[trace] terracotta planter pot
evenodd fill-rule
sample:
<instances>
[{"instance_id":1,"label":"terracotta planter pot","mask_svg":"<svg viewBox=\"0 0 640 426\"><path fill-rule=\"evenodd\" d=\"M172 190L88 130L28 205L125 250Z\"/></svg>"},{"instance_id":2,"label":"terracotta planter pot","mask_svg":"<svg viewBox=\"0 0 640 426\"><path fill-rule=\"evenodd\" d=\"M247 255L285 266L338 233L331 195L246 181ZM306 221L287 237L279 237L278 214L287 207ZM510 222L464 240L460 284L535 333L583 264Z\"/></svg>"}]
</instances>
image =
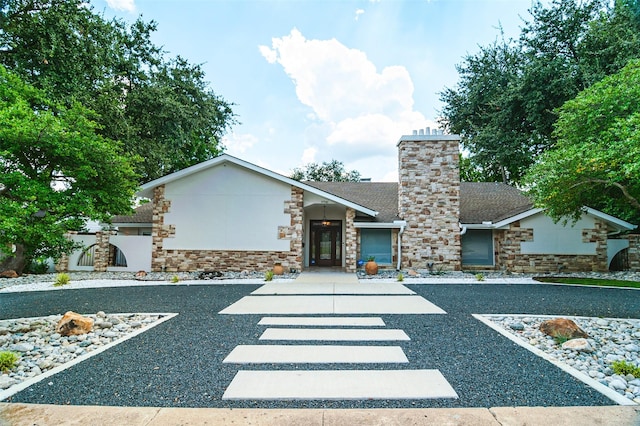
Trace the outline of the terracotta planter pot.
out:
<instances>
[{"instance_id":1,"label":"terracotta planter pot","mask_svg":"<svg viewBox=\"0 0 640 426\"><path fill-rule=\"evenodd\" d=\"M367 275L376 275L378 272L378 266L376 262L374 261L369 261L365 263L365 271Z\"/></svg>"},{"instance_id":2,"label":"terracotta planter pot","mask_svg":"<svg viewBox=\"0 0 640 426\"><path fill-rule=\"evenodd\" d=\"M274 275L283 275L284 273L284 268L282 265L278 264L276 264L275 266L274 264L273 271Z\"/></svg>"}]
</instances>

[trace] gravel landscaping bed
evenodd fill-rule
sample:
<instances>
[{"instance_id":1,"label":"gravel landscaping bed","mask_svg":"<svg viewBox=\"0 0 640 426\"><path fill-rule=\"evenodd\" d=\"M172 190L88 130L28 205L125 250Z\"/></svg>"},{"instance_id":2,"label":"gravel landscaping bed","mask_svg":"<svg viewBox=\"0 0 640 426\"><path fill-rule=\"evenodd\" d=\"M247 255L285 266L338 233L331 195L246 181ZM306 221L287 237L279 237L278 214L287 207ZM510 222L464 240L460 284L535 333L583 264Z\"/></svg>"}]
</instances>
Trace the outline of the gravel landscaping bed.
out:
<instances>
[{"instance_id":1,"label":"gravel landscaping bed","mask_svg":"<svg viewBox=\"0 0 640 426\"><path fill-rule=\"evenodd\" d=\"M595 380L637 404L640 404L640 379L630 374L624 375L615 374L611 364L617 361L623 361L640 368L640 319L570 318L583 330L588 334L587 344L578 349L570 349L570 344L563 344L544 334L539 328L541 323L550 317L512 316L506 316L485 316L485 317L525 343L547 354L553 359L557 360L575 369L587 377Z\"/></svg>"},{"instance_id":2,"label":"gravel landscaping bed","mask_svg":"<svg viewBox=\"0 0 640 426\"><path fill-rule=\"evenodd\" d=\"M263 315L218 315L219 311L256 289L259 285L166 286L117 287L48 292L0 293L1 319L31 316L46 316L71 310L78 312L179 312L175 318L13 395L9 401L49 404L179 407L276 408L388 408L528 406L595 406L612 405L613 401L538 356L516 344L474 318L472 314L499 314L506 318L516 314L631 318L640 313L640 298L635 290L558 286L543 284L520 285L498 284L460 284L432 285L422 283L407 286L446 311L447 315L380 315L388 328L403 329L412 340L400 343L410 362L403 366L347 364L307 364L257 365L222 364L222 360L238 345L260 345L259 337L266 327L257 325ZM389 368L439 369L458 394L460 399L408 400L303 401L229 401L220 399L238 370L355 369L385 369Z\"/></svg>"},{"instance_id":3,"label":"gravel landscaping bed","mask_svg":"<svg viewBox=\"0 0 640 426\"><path fill-rule=\"evenodd\" d=\"M63 315L55 315L7 320L0 320L0 352L9 351L19 356L18 360L14 368L7 372L0 372L0 400L7 398L12 392L12 388L28 380L37 378L44 373L56 369L81 357L85 358L94 351L104 350L113 344L130 335L144 331L168 315L164 314L107 314L99 312L94 315L83 315L94 320L93 330L86 334L63 336L56 332L56 325Z\"/></svg>"}]
</instances>

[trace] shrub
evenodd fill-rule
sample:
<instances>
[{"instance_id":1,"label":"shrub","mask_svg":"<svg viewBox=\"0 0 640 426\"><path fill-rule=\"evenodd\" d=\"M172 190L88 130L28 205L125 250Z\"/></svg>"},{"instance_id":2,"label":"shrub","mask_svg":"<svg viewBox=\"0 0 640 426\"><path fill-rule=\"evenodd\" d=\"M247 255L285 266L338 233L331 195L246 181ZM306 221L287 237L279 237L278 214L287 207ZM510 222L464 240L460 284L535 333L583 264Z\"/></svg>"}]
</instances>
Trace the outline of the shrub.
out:
<instances>
[{"instance_id":1,"label":"shrub","mask_svg":"<svg viewBox=\"0 0 640 426\"><path fill-rule=\"evenodd\" d=\"M264 281L272 281L274 276L274 275L273 271L269 270L265 272Z\"/></svg>"},{"instance_id":2,"label":"shrub","mask_svg":"<svg viewBox=\"0 0 640 426\"><path fill-rule=\"evenodd\" d=\"M65 273L59 273L56 277L56 279L53 285L56 287L58 287L66 285L70 283L70 278L69 274Z\"/></svg>"},{"instance_id":3,"label":"shrub","mask_svg":"<svg viewBox=\"0 0 640 426\"><path fill-rule=\"evenodd\" d=\"M397 280L398 282L402 282L404 279L404 277L402 273L399 273L397 276Z\"/></svg>"},{"instance_id":4,"label":"shrub","mask_svg":"<svg viewBox=\"0 0 640 426\"><path fill-rule=\"evenodd\" d=\"M485 278L483 274L481 273L477 273L475 276L476 280L479 281L484 281Z\"/></svg>"},{"instance_id":5,"label":"shrub","mask_svg":"<svg viewBox=\"0 0 640 426\"><path fill-rule=\"evenodd\" d=\"M625 376L630 374L637 378L640 378L640 368L626 361L614 361L611 367L615 374Z\"/></svg>"},{"instance_id":6,"label":"shrub","mask_svg":"<svg viewBox=\"0 0 640 426\"><path fill-rule=\"evenodd\" d=\"M43 274L47 273L49 269L49 265L46 259L34 259L28 268L28 272L34 274Z\"/></svg>"},{"instance_id":7,"label":"shrub","mask_svg":"<svg viewBox=\"0 0 640 426\"><path fill-rule=\"evenodd\" d=\"M13 369L17 364L19 357L16 353L8 351L2 351L0 354L0 372L6 373Z\"/></svg>"},{"instance_id":8,"label":"shrub","mask_svg":"<svg viewBox=\"0 0 640 426\"><path fill-rule=\"evenodd\" d=\"M174 284L179 282L180 280L178 276L177 275L173 275L171 279L171 282L174 283Z\"/></svg>"}]
</instances>

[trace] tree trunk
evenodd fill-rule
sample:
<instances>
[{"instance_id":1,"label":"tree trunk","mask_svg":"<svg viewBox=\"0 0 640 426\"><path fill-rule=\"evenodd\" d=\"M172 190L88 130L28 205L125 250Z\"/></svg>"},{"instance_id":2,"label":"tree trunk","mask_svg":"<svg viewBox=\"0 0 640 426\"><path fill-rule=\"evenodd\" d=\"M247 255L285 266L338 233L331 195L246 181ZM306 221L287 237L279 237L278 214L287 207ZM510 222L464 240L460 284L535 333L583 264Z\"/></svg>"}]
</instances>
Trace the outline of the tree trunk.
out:
<instances>
[{"instance_id":1,"label":"tree trunk","mask_svg":"<svg viewBox=\"0 0 640 426\"><path fill-rule=\"evenodd\" d=\"M15 252L11 253L6 257L0 261L0 273L8 270L14 270L18 275L22 275L24 271L26 264L26 260L24 254L24 247L20 244L15 244L16 249Z\"/></svg>"}]
</instances>

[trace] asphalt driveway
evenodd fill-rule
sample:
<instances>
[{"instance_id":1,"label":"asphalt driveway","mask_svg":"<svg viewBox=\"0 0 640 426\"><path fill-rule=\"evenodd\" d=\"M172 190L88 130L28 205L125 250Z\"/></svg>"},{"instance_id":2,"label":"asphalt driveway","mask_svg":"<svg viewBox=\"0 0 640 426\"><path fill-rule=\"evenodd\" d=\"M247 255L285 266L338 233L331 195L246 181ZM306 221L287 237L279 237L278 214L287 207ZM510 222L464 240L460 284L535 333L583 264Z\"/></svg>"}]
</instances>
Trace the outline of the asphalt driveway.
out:
<instances>
[{"instance_id":1,"label":"asphalt driveway","mask_svg":"<svg viewBox=\"0 0 640 426\"><path fill-rule=\"evenodd\" d=\"M385 408L612 405L612 401L471 317L476 313L571 315L602 317L635 318L640 317L640 292L634 290L556 286L552 285L425 284L406 286L446 311L447 315L380 315L389 327L402 329L411 337L410 341L400 343L410 361L408 368L439 369L458 394L460 399L324 401L230 401L220 399L241 365L221 363L235 346L256 344L265 327L257 325L262 315L218 315L219 311L256 289L258 285L160 286L93 289L0 294L0 315L2 319L60 314L70 310L83 313L108 312L178 312L177 317L12 396L11 402L50 404L179 407L339 408ZM380 364L363 366L356 364L317 365L274 364L267 366L243 365L242 369L371 369L404 368Z\"/></svg>"}]
</instances>

